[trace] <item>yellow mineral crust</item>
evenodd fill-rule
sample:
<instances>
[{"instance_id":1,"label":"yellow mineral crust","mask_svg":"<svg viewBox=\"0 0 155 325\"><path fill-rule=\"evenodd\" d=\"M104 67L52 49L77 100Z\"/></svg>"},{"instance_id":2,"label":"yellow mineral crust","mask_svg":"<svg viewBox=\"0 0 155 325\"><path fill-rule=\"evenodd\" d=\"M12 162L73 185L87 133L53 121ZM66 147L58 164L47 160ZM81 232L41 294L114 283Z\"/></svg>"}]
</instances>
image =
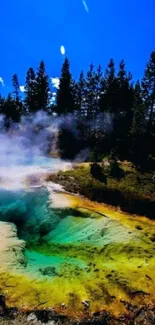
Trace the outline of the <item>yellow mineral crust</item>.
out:
<instances>
[{"instance_id":1,"label":"yellow mineral crust","mask_svg":"<svg viewBox=\"0 0 155 325\"><path fill-rule=\"evenodd\" d=\"M54 230L48 236L48 245L45 244L41 247L31 248L36 250L41 254L66 258L57 274L52 277L43 277L39 272L36 278L26 271L17 271L13 270L9 267L5 271L1 269L0 280L1 293L5 294L8 306L15 306L24 309L41 309L50 307L54 307L57 312L73 317L80 318L87 314L91 315L95 312L105 310L112 312L115 316L125 312L125 306L124 301L140 306L147 304L155 305L155 222L144 217L124 213L119 210L103 204L95 203L77 196L62 193L56 194L52 193L50 198L54 209L66 209L71 208L78 211L87 211L88 216L84 217L73 216L69 216L61 220ZM83 301L89 301L89 307L86 311ZM17 238L13 239L16 248L19 247ZM73 258L79 261L77 265L70 262ZM1 257L5 250L3 245L1 249ZM2 237L6 238L5 230Z\"/></svg>"}]
</instances>

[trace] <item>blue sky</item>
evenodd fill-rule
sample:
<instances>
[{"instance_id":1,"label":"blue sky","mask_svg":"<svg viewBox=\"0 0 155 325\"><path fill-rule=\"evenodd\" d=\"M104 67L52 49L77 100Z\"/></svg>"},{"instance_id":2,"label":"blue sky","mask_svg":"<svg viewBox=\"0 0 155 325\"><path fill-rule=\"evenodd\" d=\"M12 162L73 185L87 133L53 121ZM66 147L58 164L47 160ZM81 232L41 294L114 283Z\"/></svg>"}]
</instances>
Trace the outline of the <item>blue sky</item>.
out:
<instances>
[{"instance_id":1,"label":"blue sky","mask_svg":"<svg viewBox=\"0 0 155 325\"><path fill-rule=\"evenodd\" d=\"M25 73L30 66L36 68L40 60L44 58L49 76L59 76L61 67L64 57L60 52L60 46L62 45L66 48L66 53L71 63L71 70L75 78L77 78L81 69L87 70L90 63L92 62L96 65L100 63L104 69L111 57L115 59L117 65L122 58L124 58L128 70L132 71L134 79L141 78L143 74L143 70L152 50L155 48L155 25L154 21L155 7L155 0L85 0L85 3L81 0L0 0L0 7L1 14L0 25L0 43L1 47L0 56L0 77L4 79L5 87L0 83L0 92L6 93L10 90L11 80L13 73L19 74L20 84L24 85Z\"/></svg>"}]
</instances>

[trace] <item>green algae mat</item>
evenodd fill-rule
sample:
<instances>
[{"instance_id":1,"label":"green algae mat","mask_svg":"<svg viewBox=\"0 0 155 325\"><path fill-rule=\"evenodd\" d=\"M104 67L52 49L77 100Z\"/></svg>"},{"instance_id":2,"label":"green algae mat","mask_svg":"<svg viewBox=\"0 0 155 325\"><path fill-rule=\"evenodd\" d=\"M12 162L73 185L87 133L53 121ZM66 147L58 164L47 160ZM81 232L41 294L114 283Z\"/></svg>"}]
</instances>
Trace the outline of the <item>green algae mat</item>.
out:
<instances>
[{"instance_id":1,"label":"green algae mat","mask_svg":"<svg viewBox=\"0 0 155 325\"><path fill-rule=\"evenodd\" d=\"M124 301L140 306L148 304L154 304L155 298L155 222L143 217L132 216L107 206L89 201L72 195L51 193L43 189L30 190L22 192L0 191L0 293L6 296L7 305L25 310L49 308L53 308L58 312L73 317L79 318L103 310L109 311L117 316L125 311Z\"/></svg>"}]
</instances>

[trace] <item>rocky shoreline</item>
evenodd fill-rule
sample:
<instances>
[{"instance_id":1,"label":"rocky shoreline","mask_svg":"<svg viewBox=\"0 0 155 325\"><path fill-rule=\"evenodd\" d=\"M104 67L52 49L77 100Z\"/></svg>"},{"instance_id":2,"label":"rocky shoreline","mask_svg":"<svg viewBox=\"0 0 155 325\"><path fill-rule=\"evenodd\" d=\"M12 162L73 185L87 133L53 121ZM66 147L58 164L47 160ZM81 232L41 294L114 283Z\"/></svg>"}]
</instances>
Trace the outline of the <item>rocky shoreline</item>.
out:
<instances>
[{"instance_id":1,"label":"rocky shoreline","mask_svg":"<svg viewBox=\"0 0 155 325\"><path fill-rule=\"evenodd\" d=\"M79 325L124 325L151 325L155 324L155 306L149 305L139 308L136 306L128 303L124 301L123 302L127 310L127 314L123 314L118 317L115 317L111 314L105 311L98 312L90 316L86 308L86 313L85 317L81 320L70 319L62 313L58 315L52 308L40 310L28 311L22 311L15 308L7 308L5 302L5 297L1 295L0 298L0 324L5 325L29 325L27 324L34 325Z\"/></svg>"}]
</instances>

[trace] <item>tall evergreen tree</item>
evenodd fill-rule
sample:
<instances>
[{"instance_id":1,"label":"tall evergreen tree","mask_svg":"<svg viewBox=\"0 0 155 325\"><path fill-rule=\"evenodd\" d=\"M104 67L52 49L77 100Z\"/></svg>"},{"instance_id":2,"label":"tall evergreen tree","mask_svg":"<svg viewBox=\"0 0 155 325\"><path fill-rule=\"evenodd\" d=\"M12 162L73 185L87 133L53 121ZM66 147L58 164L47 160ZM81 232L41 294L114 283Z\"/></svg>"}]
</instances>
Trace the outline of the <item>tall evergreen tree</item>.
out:
<instances>
[{"instance_id":1,"label":"tall evergreen tree","mask_svg":"<svg viewBox=\"0 0 155 325\"><path fill-rule=\"evenodd\" d=\"M111 85L113 82L115 78L115 64L113 59L111 58L109 62L108 66L105 72L105 76L106 84L107 87Z\"/></svg>"},{"instance_id":2,"label":"tall evergreen tree","mask_svg":"<svg viewBox=\"0 0 155 325\"><path fill-rule=\"evenodd\" d=\"M99 103L100 105L100 110L101 112L105 112L116 113L118 107L117 103L117 99L118 83L117 79L115 75L115 64L113 59L111 59L106 70L103 79L102 77L102 81L101 94Z\"/></svg>"},{"instance_id":3,"label":"tall evergreen tree","mask_svg":"<svg viewBox=\"0 0 155 325\"><path fill-rule=\"evenodd\" d=\"M74 92L73 82L72 77L70 71L70 64L68 59L66 58L63 64L61 73L60 82L59 88L57 92L56 102L56 106L57 114L59 115L64 114L73 113L76 107L75 102L76 100Z\"/></svg>"},{"instance_id":4,"label":"tall evergreen tree","mask_svg":"<svg viewBox=\"0 0 155 325\"><path fill-rule=\"evenodd\" d=\"M120 63L118 75L118 81L119 87L118 96L117 102L119 110L121 113L125 113L129 111L129 110L131 111L133 103L132 88L130 84L131 78L132 80L132 76L129 72L128 76L127 73L125 69L125 63L123 59Z\"/></svg>"},{"instance_id":5,"label":"tall evergreen tree","mask_svg":"<svg viewBox=\"0 0 155 325\"><path fill-rule=\"evenodd\" d=\"M97 90L96 83L97 82L96 73L94 70L94 68L93 64L91 64L88 71L86 81L86 96L87 114L87 118L91 120L94 119L98 112L98 102L96 90Z\"/></svg>"},{"instance_id":6,"label":"tall evergreen tree","mask_svg":"<svg viewBox=\"0 0 155 325\"><path fill-rule=\"evenodd\" d=\"M98 108L99 110L99 102L101 94L102 82L102 72L101 65L99 65L97 69L96 76L96 96Z\"/></svg>"},{"instance_id":7,"label":"tall evergreen tree","mask_svg":"<svg viewBox=\"0 0 155 325\"><path fill-rule=\"evenodd\" d=\"M4 106L4 113L6 117L6 119L10 119L10 118L12 119L14 112L13 113L14 109L14 101L10 93L9 93L5 101Z\"/></svg>"},{"instance_id":8,"label":"tall evergreen tree","mask_svg":"<svg viewBox=\"0 0 155 325\"><path fill-rule=\"evenodd\" d=\"M49 101L50 97L49 95L50 91L48 79L48 76L45 69L45 65L43 59L40 63L36 77L36 83L35 87L36 95L36 104L35 111L38 110L47 110L47 109L49 105ZM32 74L32 71L31 72Z\"/></svg>"},{"instance_id":9,"label":"tall evergreen tree","mask_svg":"<svg viewBox=\"0 0 155 325\"><path fill-rule=\"evenodd\" d=\"M101 65L99 65L96 72L95 77L95 101L94 105L96 108L96 113L95 115L97 116L96 121L96 130L98 133L101 126L102 123L100 123L100 100L101 96L102 82L103 78L102 77L102 72ZM100 124L100 128L99 126Z\"/></svg>"},{"instance_id":10,"label":"tall evergreen tree","mask_svg":"<svg viewBox=\"0 0 155 325\"><path fill-rule=\"evenodd\" d=\"M150 59L146 67L144 75L142 82L143 92L144 99L145 101L145 105L148 116L148 133L151 131L154 123L155 118L154 114L155 108L155 52L154 50L151 54Z\"/></svg>"},{"instance_id":11,"label":"tall evergreen tree","mask_svg":"<svg viewBox=\"0 0 155 325\"><path fill-rule=\"evenodd\" d=\"M88 129L87 118L87 113L86 94L86 82L83 71L81 71L78 82L76 83L75 84L74 92L75 104L75 110L76 108L75 115L76 127L78 134L78 138L79 140L78 147L80 143L81 149L81 150L87 147L88 145L87 139L88 133L89 127Z\"/></svg>"},{"instance_id":12,"label":"tall evergreen tree","mask_svg":"<svg viewBox=\"0 0 155 325\"><path fill-rule=\"evenodd\" d=\"M5 102L3 97L2 97L0 93L0 114L3 114L4 112L4 102Z\"/></svg>"},{"instance_id":13,"label":"tall evergreen tree","mask_svg":"<svg viewBox=\"0 0 155 325\"><path fill-rule=\"evenodd\" d=\"M146 115L144 102L142 94L142 90L140 82L138 81L135 86L134 91L133 113L132 125L131 125L129 141L130 139L130 148L131 158L137 166L143 169L147 168L148 162L148 156L151 151L150 150L151 146L152 148L152 143L150 147L150 138L148 138L148 136L146 132Z\"/></svg>"},{"instance_id":14,"label":"tall evergreen tree","mask_svg":"<svg viewBox=\"0 0 155 325\"><path fill-rule=\"evenodd\" d=\"M119 67L118 77L122 85L126 80L127 78L127 74L125 70L125 64L124 60L121 60Z\"/></svg>"},{"instance_id":15,"label":"tall evergreen tree","mask_svg":"<svg viewBox=\"0 0 155 325\"><path fill-rule=\"evenodd\" d=\"M3 113L5 116L5 126L9 128L12 122L18 123L20 121L21 113L21 104L20 102L16 102L15 99L12 98L11 94L8 94L8 95L5 101L4 102L3 109Z\"/></svg>"},{"instance_id":16,"label":"tall evergreen tree","mask_svg":"<svg viewBox=\"0 0 155 325\"><path fill-rule=\"evenodd\" d=\"M14 98L17 103L20 101L20 97L19 92L20 94L19 82L17 74L14 74L12 78L12 83L14 90L13 89L13 94Z\"/></svg>"},{"instance_id":17,"label":"tall evergreen tree","mask_svg":"<svg viewBox=\"0 0 155 325\"><path fill-rule=\"evenodd\" d=\"M95 118L98 114L100 110L99 104L101 91L102 76L102 72L100 64L95 72L94 68L93 64L91 64L87 74L86 85L86 94L87 110L88 110L87 114L90 119Z\"/></svg>"},{"instance_id":18,"label":"tall evergreen tree","mask_svg":"<svg viewBox=\"0 0 155 325\"><path fill-rule=\"evenodd\" d=\"M38 107L37 108L36 95L36 89L37 91L35 76L36 78L33 68L29 68L29 70L27 72L26 78L25 93L25 97L24 104L25 102L26 111L32 113L37 111Z\"/></svg>"},{"instance_id":19,"label":"tall evergreen tree","mask_svg":"<svg viewBox=\"0 0 155 325\"><path fill-rule=\"evenodd\" d=\"M122 59L119 66L119 70L117 76L117 82L116 103L117 107L116 110L116 114L114 117L114 127L115 145L116 151L118 154L122 159L126 156L126 158L128 154L129 142L128 144L129 138L129 133L131 126L133 114L133 87L131 83L131 79L132 77L130 73L127 74L125 67L125 63Z\"/></svg>"},{"instance_id":20,"label":"tall evergreen tree","mask_svg":"<svg viewBox=\"0 0 155 325\"><path fill-rule=\"evenodd\" d=\"M82 117L85 118L87 114L86 103L86 81L84 77L84 73L85 72L81 71L78 82L77 81L76 88L76 104L77 110Z\"/></svg>"},{"instance_id":21,"label":"tall evergreen tree","mask_svg":"<svg viewBox=\"0 0 155 325\"><path fill-rule=\"evenodd\" d=\"M125 69L125 63L123 59L120 63L120 65L118 75L118 89L117 98L118 112L122 117L123 124L125 133L128 134L129 130L131 126L132 118L133 98L133 88L130 82L132 78L132 75L129 73L128 75ZM123 132L123 127L122 130Z\"/></svg>"},{"instance_id":22,"label":"tall evergreen tree","mask_svg":"<svg viewBox=\"0 0 155 325\"><path fill-rule=\"evenodd\" d=\"M138 80L135 86L134 93L133 116L131 128L130 133L132 137L134 140L138 138L138 139L142 137L144 135L145 131L145 108L142 96L142 91L141 86L139 81Z\"/></svg>"},{"instance_id":23,"label":"tall evergreen tree","mask_svg":"<svg viewBox=\"0 0 155 325\"><path fill-rule=\"evenodd\" d=\"M10 105L10 101L12 101L12 105L11 118L13 121L17 122L19 121L21 116L23 112L23 104L20 97L20 88L19 84L18 75L16 74L14 74L12 78L13 92L13 98L9 95L7 100L8 104L9 107Z\"/></svg>"}]
</instances>

